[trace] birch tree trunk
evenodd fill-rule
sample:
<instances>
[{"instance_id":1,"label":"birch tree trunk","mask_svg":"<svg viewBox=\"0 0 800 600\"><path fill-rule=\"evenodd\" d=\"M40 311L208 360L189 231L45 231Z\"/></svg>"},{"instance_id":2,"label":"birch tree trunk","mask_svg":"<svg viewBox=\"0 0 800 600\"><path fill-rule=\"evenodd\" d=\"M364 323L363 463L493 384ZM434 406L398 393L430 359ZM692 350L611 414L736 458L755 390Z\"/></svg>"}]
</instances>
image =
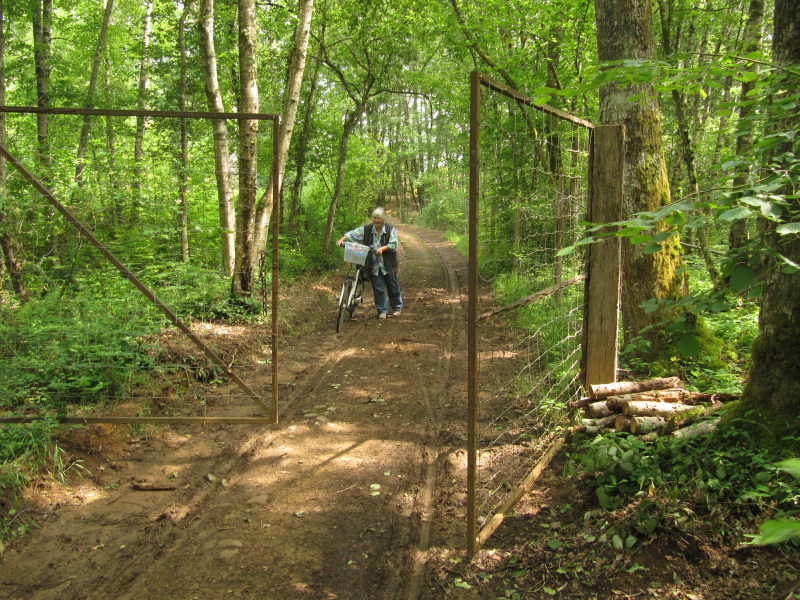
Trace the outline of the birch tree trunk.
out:
<instances>
[{"instance_id":1,"label":"birch tree trunk","mask_svg":"<svg viewBox=\"0 0 800 600\"><path fill-rule=\"evenodd\" d=\"M98 74L103 55L106 37L113 10L114 0L107 0L93 58L85 108L94 108ZM84 159L91 129L91 118L88 114L83 117L78 149L74 179L80 186L83 182L83 174L85 167Z\"/></svg>"},{"instance_id":2,"label":"birch tree trunk","mask_svg":"<svg viewBox=\"0 0 800 600\"><path fill-rule=\"evenodd\" d=\"M257 153L258 127L258 120L241 120L239 124L239 196L236 217L236 254L235 265L232 281L232 295L236 297L248 296L252 293L254 256L253 250L256 208ZM239 108L240 112L254 113L259 111L259 99L257 83L257 72L255 5L255 0L238 0L239 28L239 73L241 102Z\"/></svg>"},{"instance_id":3,"label":"birch tree trunk","mask_svg":"<svg viewBox=\"0 0 800 600\"><path fill-rule=\"evenodd\" d=\"M611 83L602 88L600 94L600 117L603 124L626 124L626 146L623 206L624 218L641 211L653 211L670 202L670 192L661 140L660 111L649 84L639 84L623 87ZM663 244L662 251L645 255L643 246L623 241L622 259L623 265L622 307L625 339L629 341L641 335L650 343L650 355L660 354L666 342L658 328L642 333L645 328L658 322L665 316L662 311L646 312L640 305L646 300L678 299L685 291L684 278L679 268L682 264L679 240L674 236ZM598 50L600 61L631 59L652 59L654 55L651 0L596 0ZM640 92L645 97L640 101L631 101L632 97Z\"/></svg>"},{"instance_id":4,"label":"birch tree trunk","mask_svg":"<svg viewBox=\"0 0 800 600\"><path fill-rule=\"evenodd\" d=\"M236 222L231 181L227 122L221 119L212 119L215 171L219 213L222 266L226 276L233 275L235 260L235 238ZM200 5L199 30L200 48L203 61L204 87L209 110L213 112L225 112L218 80L216 55L214 39L214 0L201 0Z\"/></svg>"},{"instance_id":5,"label":"birch tree trunk","mask_svg":"<svg viewBox=\"0 0 800 600\"><path fill-rule=\"evenodd\" d=\"M180 165L178 198L179 213L178 217L179 235L181 250L181 257L184 262L188 262L190 253L188 231L189 157L188 125L187 119L181 118L179 122L180 148ZM189 11L192 4L191 0L185 0L178 27L178 43L180 70L179 77L178 93L179 111L184 112L186 108L187 51L185 39L185 29Z\"/></svg>"},{"instance_id":6,"label":"birch tree trunk","mask_svg":"<svg viewBox=\"0 0 800 600\"><path fill-rule=\"evenodd\" d=\"M279 130L279 149L278 156L272 158L277 161L278 185L279 195L282 188L286 162L296 119L297 110L306 61L312 18L314 0L300 0L298 18L294 36L294 44L290 59L288 78L284 101L284 105ZM269 182L260 200L257 211L253 263L257 254L264 248L274 202L272 181Z\"/></svg>"},{"instance_id":7,"label":"birch tree trunk","mask_svg":"<svg viewBox=\"0 0 800 600\"><path fill-rule=\"evenodd\" d=\"M147 107L147 94L150 83L150 64L149 51L152 16L152 0L145 0L145 15L143 29L138 91L138 108L144 111ZM142 168L144 134L147 120L141 116L136 118L136 125L134 155L134 173L132 185L132 196L131 225L138 220L140 206L143 173Z\"/></svg>"}]
</instances>

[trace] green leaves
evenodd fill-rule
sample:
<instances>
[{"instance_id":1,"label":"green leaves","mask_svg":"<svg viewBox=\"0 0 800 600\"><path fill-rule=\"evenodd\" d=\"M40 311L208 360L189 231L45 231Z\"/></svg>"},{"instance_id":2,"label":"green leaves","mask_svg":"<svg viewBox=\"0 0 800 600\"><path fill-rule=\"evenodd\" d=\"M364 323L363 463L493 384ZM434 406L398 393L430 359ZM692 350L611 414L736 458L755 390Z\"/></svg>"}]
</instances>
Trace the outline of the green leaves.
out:
<instances>
[{"instance_id":1,"label":"green leaves","mask_svg":"<svg viewBox=\"0 0 800 600\"><path fill-rule=\"evenodd\" d=\"M800 459L796 458L792 458L780 462L776 464L776 467L791 474L794 478L800 479Z\"/></svg>"},{"instance_id":2,"label":"green leaves","mask_svg":"<svg viewBox=\"0 0 800 600\"><path fill-rule=\"evenodd\" d=\"M454 586L458 588L464 589L468 589L466 590L472 589L473 586L469 583L460 578L456 577L454 581Z\"/></svg>"},{"instance_id":3,"label":"green leaves","mask_svg":"<svg viewBox=\"0 0 800 600\"><path fill-rule=\"evenodd\" d=\"M739 220L744 219L749 217L752 213L749 209L745 207L740 206L735 208L728 210L724 212L719 216L719 220L723 222L730 223Z\"/></svg>"},{"instance_id":4,"label":"green leaves","mask_svg":"<svg viewBox=\"0 0 800 600\"><path fill-rule=\"evenodd\" d=\"M780 218L783 213L783 209L782 206L783 202L756 196L744 196L738 199L739 202L758 208L764 217L773 220Z\"/></svg>"},{"instance_id":5,"label":"green leaves","mask_svg":"<svg viewBox=\"0 0 800 600\"><path fill-rule=\"evenodd\" d=\"M747 266L741 266L736 268L730 276L729 281L729 286L732 291L737 292L742 292L751 286L755 280L753 269Z\"/></svg>"},{"instance_id":6,"label":"green leaves","mask_svg":"<svg viewBox=\"0 0 800 600\"><path fill-rule=\"evenodd\" d=\"M573 245L563 248L556 253L556 256L564 256L569 254L573 252L577 248L581 246L591 244L598 240L596 238L592 237L588 237L580 240Z\"/></svg>"},{"instance_id":7,"label":"green leaves","mask_svg":"<svg viewBox=\"0 0 800 600\"><path fill-rule=\"evenodd\" d=\"M787 223L779 225L775 231L781 235L800 234L800 222L795 222L791 223Z\"/></svg>"},{"instance_id":8,"label":"green leaves","mask_svg":"<svg viewBox=\"0 0 800 600\"><path fill-rule=\"evenodd\" d=\"M693 334L684 334L679 341L679 349L682 355L689 358L698 356L700 349L700 340Z\"/></svg>"},{"instance_id":9,"label":"green leaves","mask_svg":"<svg viewBox=\"0 0 800 600\"><path fill-rule=\"evenodd\" d=\"M637 538L631 535L626 536L623 540L621 535L615 533L612 537L612 546L620 552L630 549L636 544Z\"/></svg>"},{"instance_id":10,"label":"green leaves","mask_svg":"<svg viewBox=\"0 0 800 600\"><path fill-rule=\"evenodd\" d=\"M547 545L551 550L557 550L564 546L564 542L556 538L551 538L553 539L548 540Z\"/></svg>"},{"instance_id":11,"label":"green leaves","mask_svg":"<svg viewBox=\"0 0 800 600\"><path fill-rule=\"evenodd\" d=\"M783 542L795 537L800 537L800 521L786 518L780 518L764 522L760 527L761 533L753 537L751 543L755 545L760 545L775 544Z\"/></svg>"}]
</instances>

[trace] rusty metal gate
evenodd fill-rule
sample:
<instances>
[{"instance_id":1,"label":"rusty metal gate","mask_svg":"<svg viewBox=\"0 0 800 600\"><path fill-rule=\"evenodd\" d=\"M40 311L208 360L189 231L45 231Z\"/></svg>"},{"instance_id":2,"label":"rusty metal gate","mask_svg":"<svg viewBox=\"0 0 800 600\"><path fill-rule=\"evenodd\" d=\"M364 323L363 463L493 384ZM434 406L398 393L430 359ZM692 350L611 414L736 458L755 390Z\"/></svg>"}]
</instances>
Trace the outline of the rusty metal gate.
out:
<instances>
[{"instance_id":1,"label":"rusty metal gate","mask_svg":"<svg viewBox=\"0 0 800 600\"><path fill-rule=\"evenodd\" d=\"M147 284L109 248L109 244L100 241L86 223L87 216L80 217L76 210L68 208L59 200L51 187L59 185L57 181L47 184L37 177L4 146L0 144L0 156L11 164L25 183L29 185L73 226L83 239L87 240L122 277L126 279L193 345L200 351L201 355L219 373L229 378L242 393L260 408L265 416L154 416L150 415L128 416L103 415L75 416L60 414L55 420L64 423L153 423L158 424L181 423L228 423L251 424L278 423L278 342L277 337L279 281L278 266L279 202L275 200L272 207L271 310L271 363L271 401L248 385L232 365L232 361L226 361L171 308L165 304ZM278 198L277 154L279 115L265 114L173 111L91 109L0 106L0 113L79 116L88 121L90 117L151 119L163 121L171 119L190 120L238 120L272 121L272 156L270 168L273 198ZM1 416L0 423L24 423L40 419L41 415ZM71 188L62 184L58 189L63 193ZM120 190L110 190L108 194L118 194ZM203 137L208 138L208 132L203 132ZM81 127L72 127L77 132Z\"/></svg>"},{"instance_id":2,"label":"rusty metal gate","mask_svg":"<svg viewBox=\"0 0 800 600\"><path fill-rule=\"evenodd\" d=\"M622 127L597 127L589 121L536 102L524 95L475 71L471 77L470 177L469 199L467 552L471 557L488 539L562 446L571 426L566 403L580 396L585 382L614 381L616 366L616 332L619 280L619 245L615 238L591 245L587 243L587 222L605 223L617 220L621 197ZM596 274L592 263L601 265L607 272ZM599 142L606 147L601 157L595 150Z\"/></svg>"}]
</instances>

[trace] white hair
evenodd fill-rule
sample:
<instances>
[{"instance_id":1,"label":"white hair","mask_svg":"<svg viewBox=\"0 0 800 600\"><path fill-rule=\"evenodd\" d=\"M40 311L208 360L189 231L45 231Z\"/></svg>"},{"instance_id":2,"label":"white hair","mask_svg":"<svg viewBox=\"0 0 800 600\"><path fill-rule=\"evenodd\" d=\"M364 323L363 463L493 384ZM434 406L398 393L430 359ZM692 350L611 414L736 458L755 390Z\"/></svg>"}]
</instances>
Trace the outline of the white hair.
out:
<instances>
[{"instance_id":1,"label":"white hair","mask_svg":"<svg viewBox=\"0 0 800 600\"><path fill-rule=\"evenodd\" d=\"M382 221L386 221L386 215L384 209L381 207L376 207L372 212L371 217L377 217L381 219Z\"/></svg>"}]
</instances>

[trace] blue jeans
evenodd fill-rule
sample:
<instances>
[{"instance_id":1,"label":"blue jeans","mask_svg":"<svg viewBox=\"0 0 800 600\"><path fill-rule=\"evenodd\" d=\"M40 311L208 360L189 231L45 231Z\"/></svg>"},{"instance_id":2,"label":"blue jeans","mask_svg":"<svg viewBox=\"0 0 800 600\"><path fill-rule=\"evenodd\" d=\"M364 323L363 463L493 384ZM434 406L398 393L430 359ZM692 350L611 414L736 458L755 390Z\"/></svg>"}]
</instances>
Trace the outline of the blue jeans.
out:
<instances>
[{"instance_id":1,"label":"blue jeans","mask_svg":"<svg viewBox=\"0 0 800 600\"><path fill-rule=\"evenodd\" d=\"M399 311L404 307L400 287L396 277L379 273L378 275L371 274L370 278L374 297L375 304L378 314L384 314L388 312L387 305L387 288L390 303L394 312Z\"/></svg>"}]
</instances>

